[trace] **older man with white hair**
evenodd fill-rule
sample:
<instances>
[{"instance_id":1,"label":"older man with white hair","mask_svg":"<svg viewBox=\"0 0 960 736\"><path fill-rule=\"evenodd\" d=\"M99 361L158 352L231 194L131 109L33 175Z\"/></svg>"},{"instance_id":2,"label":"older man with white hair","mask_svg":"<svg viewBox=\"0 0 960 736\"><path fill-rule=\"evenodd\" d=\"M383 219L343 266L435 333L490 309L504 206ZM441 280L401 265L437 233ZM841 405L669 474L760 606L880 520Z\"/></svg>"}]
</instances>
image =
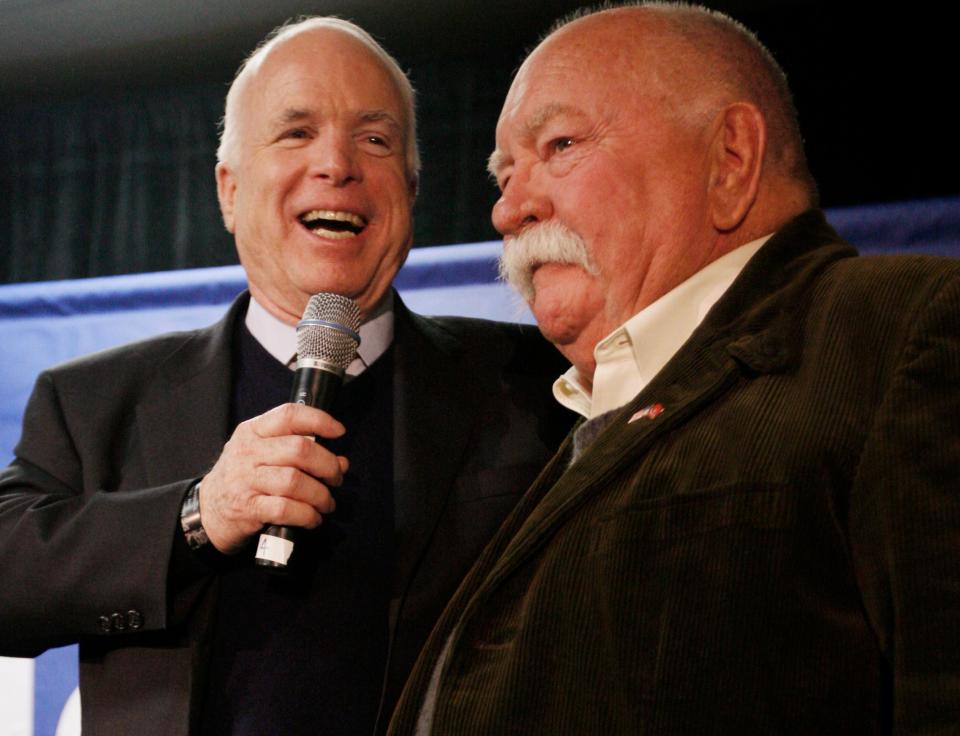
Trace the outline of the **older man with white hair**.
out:
<instances>
[{"instance_id":1,"label":"older man with white hair","mask_svg":"<svg viewBox=\"0 0 960 736\"><path fill-rule=\"evenodd\" d=\"M492 218L504 237L504 271L529 301L542 331L573 364L555 384L556 397L584 418L486 549L440 620L399 703L391 732L417 735L584 734L833 734L956 733L960 710L960 263L929 257L862 258L836 235L819 213L784 75L752 34L731 19L700 7L653 3L601 10L562 24L528 56L514 79L499 121L491 168L502 190Z\"/></svg>"},{"instance_id":2,"label":"older man with white hair","mask_svg":"<svg viewBox=\"0 0 960 736\"><path fill-rule=\"evenodd\" d=\"M30 401L14 462L0 474L0 653L28 657L56 645L79 641L83 730L92 734L368 734L383 728L409 669L447 599L493 532L558 444L570 421L552 407L547 382L559 356L532 328L462 319L425 319L407 311L390 285L410 249L418 166L412 87L393 59L363 30L341 19L315 18L281 28L244 63L228 94L216 180L225 225L232 234L250 286L220 323L203 331L170 335L75 361L42 374ZM296 324L310 296L320 291L347 296L359 305L361 345L330 413L288 402ZM254 566L252 548L264 524L305 528L284 578Z\"/></svg>"}]
</instances>

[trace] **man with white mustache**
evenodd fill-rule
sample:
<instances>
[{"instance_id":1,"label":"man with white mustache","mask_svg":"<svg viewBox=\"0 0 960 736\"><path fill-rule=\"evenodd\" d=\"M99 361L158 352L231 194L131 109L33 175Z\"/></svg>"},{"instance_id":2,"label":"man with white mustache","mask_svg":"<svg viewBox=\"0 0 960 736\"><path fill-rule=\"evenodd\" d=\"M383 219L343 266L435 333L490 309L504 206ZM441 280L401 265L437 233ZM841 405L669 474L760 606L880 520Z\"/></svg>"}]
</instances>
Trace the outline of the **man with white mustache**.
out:
<instances>
[{"instance_id":1,"label":"man with white mustache","mask_svg":"<svg viewBox=\"0 0 960 736\"><path fill-rule=\"evenodd\" d=\"M503 272L530 304L542 332L572 363L554 385L555 398L584 417L471 569L431 636L398 703L390 733L441 736L635 734L653 736L955 733L960 719L960 270L957 260L921 256L861 257L827 223L819 209L786 79L767 49L742 25L712 10L676 3L641 3L600 10L559 23L521 65L502 108L490 167L502 191L492 218L504 238Z\"/></svg>"},{"instance_id":2,"label":"man with white mustache","mask_svg":"<svg viewBox=\"0 0 960 736\"><path fill-rule=\"evenodd\" d=\"M410 313L390 287L411 246L413 205L419 171L412 86L395 62L362 28L335 18L314 18L280 28L244 62L228 93L215 179L225 225L233 235L249 286L222 322L208 329L163 337L78 360L43 373L30 400L15 461L0 474L0 654L32 657L49 647L79 641L83 731L92 734L367 734L383 730L405 677L438 615L483 546L558 444L571 420L552 405L547 386L560 358L533 328L456 318L427 319ZM288 402L297 323L311 294L328 291L354 299L361 312L360 349L330 413ZM264 524L308 529L297 543L289 577L277 578L253 565L252 548Z\"/></svg>"},{"instance_id":3,"label":"man with white mustache","mask_svg":"<svg viewBox=\"0 0 960 736\"><path fill-rule=\"evenodd\" d=\"M534 296L533 275L537 268L546 263L566 264L580 267L587 273L596 275L596 267L591 261L583 240L571 230L559 222L549 222L528 227L505 241L505 248L499 260L499 270L500 278L508 283L528 302L532 301Z\"/></svg>"}]
</instances>

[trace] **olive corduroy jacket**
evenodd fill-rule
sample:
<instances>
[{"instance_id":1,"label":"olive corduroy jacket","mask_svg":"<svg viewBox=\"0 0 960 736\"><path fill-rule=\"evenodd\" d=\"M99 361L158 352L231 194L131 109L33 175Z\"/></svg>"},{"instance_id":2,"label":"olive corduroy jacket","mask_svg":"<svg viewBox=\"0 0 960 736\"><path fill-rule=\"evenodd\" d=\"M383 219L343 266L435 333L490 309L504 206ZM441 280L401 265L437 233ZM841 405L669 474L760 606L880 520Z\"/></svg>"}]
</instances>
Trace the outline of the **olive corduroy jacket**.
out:
<instances>
[{"instance_id":1,"label":"olive corduroy jacket","mask_svg":"<svg viewBox=\"0 0 960 736\"><path fill-rule=\"evenodd\" d=\"M390 727L393 734L411 734L440 651L448 646L436 695L432 734L850 734L955 732L960 722L960 262L921 256L860 257L829 228L821 213L811 210L789 223L763 246L673 359L569 468L569 438L483 553L444 613L411 676Z\"/></svg>"}]
</instances>

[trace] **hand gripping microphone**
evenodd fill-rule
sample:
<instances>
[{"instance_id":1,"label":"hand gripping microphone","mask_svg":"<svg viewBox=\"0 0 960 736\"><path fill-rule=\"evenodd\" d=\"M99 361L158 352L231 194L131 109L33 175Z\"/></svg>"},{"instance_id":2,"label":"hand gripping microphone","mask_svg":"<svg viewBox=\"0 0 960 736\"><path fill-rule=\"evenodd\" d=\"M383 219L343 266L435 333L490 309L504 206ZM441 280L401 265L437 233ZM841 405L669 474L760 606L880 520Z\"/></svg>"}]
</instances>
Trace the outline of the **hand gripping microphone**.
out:
<instances>
[{"instance_id":1,"label":"hand gripping microphone","mask_svg":"<svg viewBox=\"0 0 960 736\"><path fill-rule=\"evenodd\" d=\"M326 410L331 407L345 371L355 357L360 338L358 333L360 321L359 307L353 300L333 293L320 293L311 297L297 328L297 361L290 401ZM256 563L262 566L285 571L294 548L296 528L283 526L269 525L261 533L256 552Z\"/></svg>"}]
</instances>

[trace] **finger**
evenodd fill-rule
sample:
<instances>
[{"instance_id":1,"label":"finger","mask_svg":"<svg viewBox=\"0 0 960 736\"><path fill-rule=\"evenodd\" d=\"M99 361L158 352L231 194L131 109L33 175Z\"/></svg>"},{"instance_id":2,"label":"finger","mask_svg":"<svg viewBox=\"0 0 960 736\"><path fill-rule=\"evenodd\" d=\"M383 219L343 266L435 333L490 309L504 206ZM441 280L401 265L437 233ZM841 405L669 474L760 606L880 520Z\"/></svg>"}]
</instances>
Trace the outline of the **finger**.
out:
<instances>
[{"instance_id":1,"label":"finger","mask_svg":"<svg viewBox=\"0 0 960 736\"><path fill-rule=\"evenodd\" d=\"M319 526L322 522L324 516L309 504L282 496L260 495L255 502L255 511L260 520L261 525L279 525L306 528L310 529Z\"/></svg>"},{"instance_id":2,"label":"finger","mask_svg":"<svg viewBox=\"0 0 960 736\"><path fill-rule=\"evenodd\" d=\"M307 474L290 467L261 466L256 469L254 486L257 492L252 500L255 506L261 502L263 497L280 497L308 505L321 514L334 512L336 506L335 501L326 485ZM258 520L274 523L287 523L269 519Z\"/></svg>"},{"instance_id":3,"label":"finger","mask_svg":"<svg viewBox=\"0 0 960 736\"><path fill-rule=\"evenodd\" d=\"M274 437L286 435L304 435L334 438L342 436L346 430L344 426L325 411L302 404L286 403L250 420L250 427L259 437Z\"/></svg>"},{"instance_id":4,"label":"finger","mask_svg":"<svg viewBox=\"0 0 960 736\"><path fill-rule=\"evenodd\" d=\"M342 484L344 471L339 457L310 437L293 435L260 440L256 458L256 465L294 468L318 479L331 486L338 486Z\"/></svg>"}]
</instances>

